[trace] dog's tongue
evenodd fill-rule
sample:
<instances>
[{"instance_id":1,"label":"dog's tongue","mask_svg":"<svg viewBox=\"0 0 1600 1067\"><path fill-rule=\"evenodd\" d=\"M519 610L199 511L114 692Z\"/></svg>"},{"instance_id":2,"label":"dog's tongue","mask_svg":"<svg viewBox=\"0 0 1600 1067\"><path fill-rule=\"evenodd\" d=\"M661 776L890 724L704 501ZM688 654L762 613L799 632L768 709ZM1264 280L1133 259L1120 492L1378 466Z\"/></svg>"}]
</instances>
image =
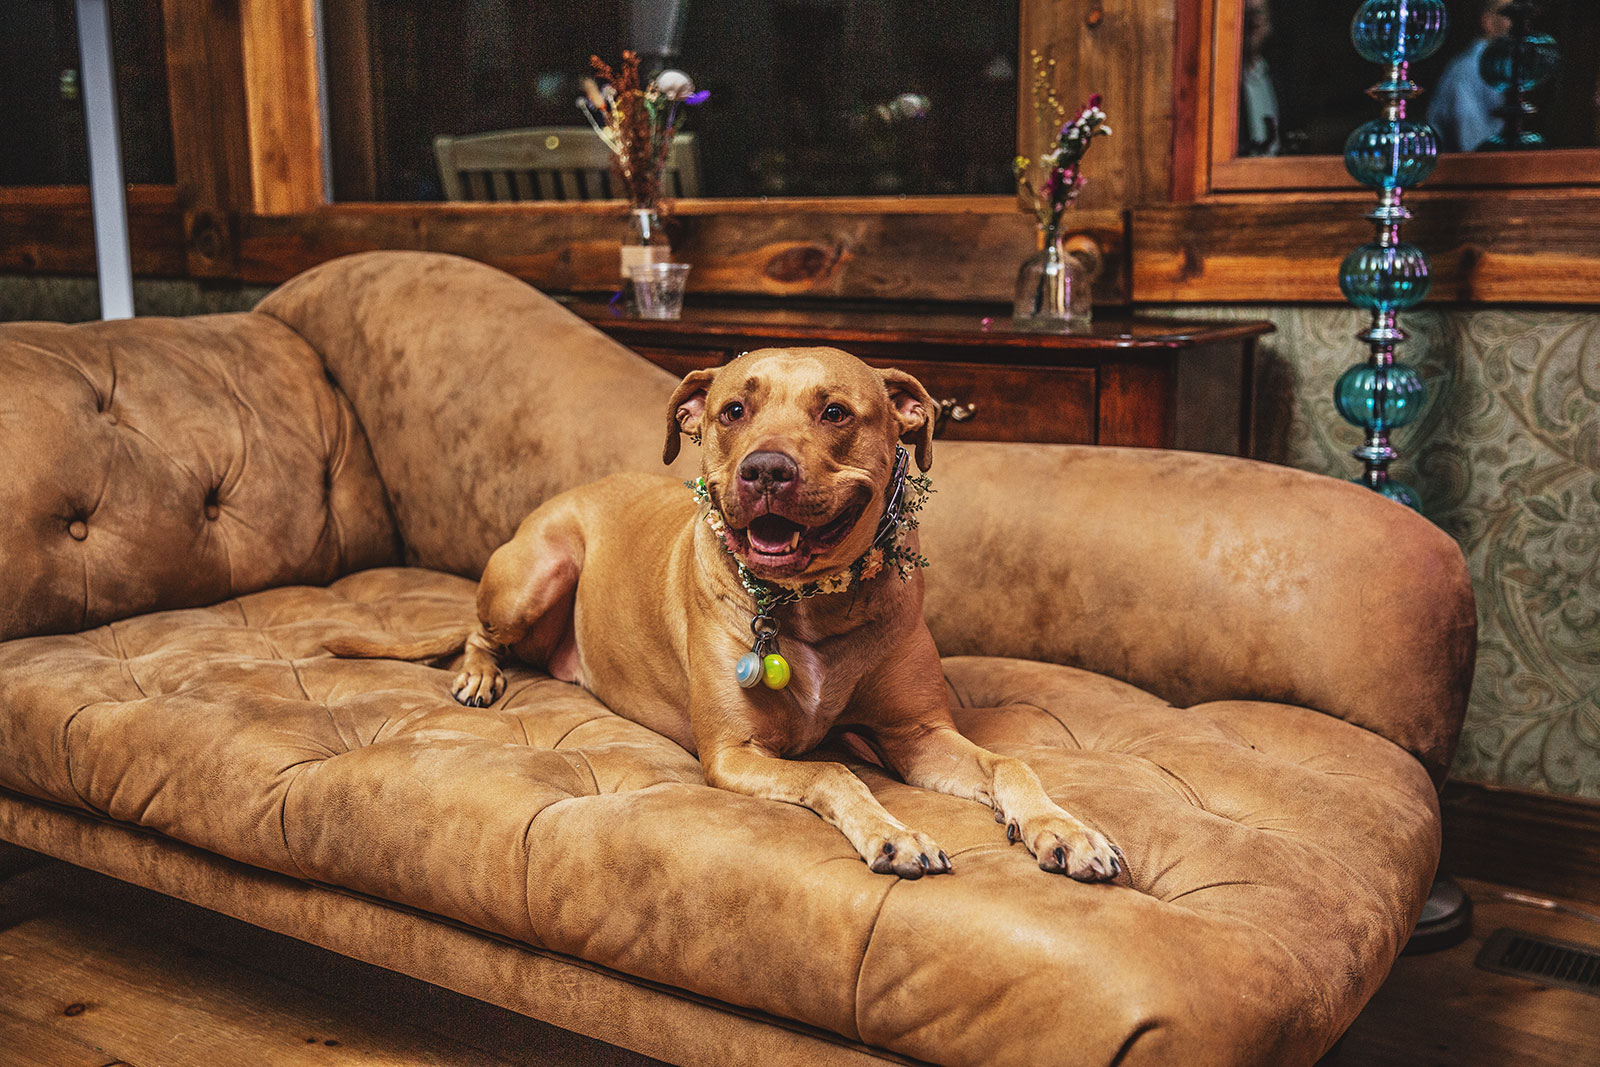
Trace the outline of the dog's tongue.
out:
<instances>
[{"instance_id":1,"label":"dog's tongue","mask_svg":"<svg viewBox=\"0 0 1600 1067\"><path fill-rule=\"evenodd\" d=\"M755 551L767 555L784 555L795 549L804 530L802 526L779 516L769 514L760 516L750 522L747 532L750 544Z\"/></svg>"}]
</instances>

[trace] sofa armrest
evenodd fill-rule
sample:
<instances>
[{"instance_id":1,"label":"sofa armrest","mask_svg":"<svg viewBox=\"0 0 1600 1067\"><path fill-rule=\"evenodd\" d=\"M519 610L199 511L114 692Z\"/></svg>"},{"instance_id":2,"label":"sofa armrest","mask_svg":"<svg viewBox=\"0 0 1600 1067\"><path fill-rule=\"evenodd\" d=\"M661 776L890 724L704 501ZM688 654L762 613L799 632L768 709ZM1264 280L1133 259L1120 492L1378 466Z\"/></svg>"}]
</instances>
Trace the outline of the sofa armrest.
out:
<instances>
[{"instance_id":1,"label":"sofa armrest","mask_svg":"<svg viewBox=\"0 0 1600 1067\"><path fill-rule=\"evenodd\" d=\"M928 558L927 614L941 653L1013 656L1057 662L1119 677L1181 706L1216 700L1262 700L1311 707L1377 732L1414 754L1440 783L1458 738L1473 671L1476 637L1474 600L1464 559L1455 542L1421 516L1362 487L1285 467L1210 455L1139 449L949 443L935 449L935 488L922 525Z\"/></svg>"},{"instance_id":2,"label":"sofa armrest","mask_svg":"<svg viewBox=\"0 0 1600 1067\"><path fill-rule=\"evenodd\" d=\"M367 434L411 563L474 577L527 513L554 494L624 469L695 475L696 456L682 456L671 469L661 465L667 402L678 381L517 278L480 262L436 252L368 252L333 260L303 273L268 295L254 310L290 325L321 355L329 374L348 396Z\"/></svg>"}]
</instances>

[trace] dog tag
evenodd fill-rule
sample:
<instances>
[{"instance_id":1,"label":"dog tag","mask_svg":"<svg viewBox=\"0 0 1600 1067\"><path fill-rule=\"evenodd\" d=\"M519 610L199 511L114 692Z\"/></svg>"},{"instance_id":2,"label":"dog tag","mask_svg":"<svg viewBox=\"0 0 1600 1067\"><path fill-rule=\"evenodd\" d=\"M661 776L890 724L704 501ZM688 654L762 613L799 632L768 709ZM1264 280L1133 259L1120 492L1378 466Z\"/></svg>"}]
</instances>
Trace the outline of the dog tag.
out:
<instances>
[{"instance_id":1,"label":"dog tag","mask_svg":"<svg viewBox=\"0 0 1600 1067\"><path fill-rule=\"evenodd\" d=\"M781 654L771 653L766 655L762 661L762 680L769 689L779 690L785 688L789 683L791 676L791 670L787 661Z\"/></svg>"},{"instance_id":2,"label":"dog tag","mask_svg":"<svg viewBox=\"0 0 1600 1067\"><path fill-rule=\"evenodd\" d=\"M740 657L736 664L735 672L738 683L741 687L748 688L752 687L763 679L763 666L762 659L755 651L745 653Z\"/></svg>"}]
</instances>

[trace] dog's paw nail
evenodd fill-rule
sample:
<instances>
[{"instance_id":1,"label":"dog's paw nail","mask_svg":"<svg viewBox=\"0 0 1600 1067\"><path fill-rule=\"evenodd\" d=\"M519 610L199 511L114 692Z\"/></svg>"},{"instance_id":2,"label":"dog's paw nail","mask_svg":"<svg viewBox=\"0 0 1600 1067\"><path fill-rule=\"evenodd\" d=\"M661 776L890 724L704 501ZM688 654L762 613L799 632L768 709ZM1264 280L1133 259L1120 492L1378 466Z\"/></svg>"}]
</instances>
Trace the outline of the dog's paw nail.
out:
<instances>
[{"instance_id":1,"label":"dog's paw nail","mask_svg":"<svg viewBox=\"0 0 1600 1067\"><path fill-rule=\"evenodd\" d=\"M1065 868L1066 864L1066 856L1063 848L1058 847L1053 851L1053 856L1056 866L1060 868Z\"/></svg>"},{"instance_id":2,"label":"dog's paw nail","mask_svg":"<svg viewBox=\"0 0 1600 1067\"><path fill-rule=\"evenodd\" d=\"M1021 833L1019 825L1014 821L1007 824L1006 831L1008 842L1015 843L1021 840Z\"/></svg>"},{"instance_id":3,"label":"dog's paw nail","mask_svg":"<svg viewBox=\"0 0 1600 1067\"><path fill-rule=\"evenodd\" d=\"M892 857L895 855L895 846L889 842L885 842L882 848L882 851L885 856Z\"/></svg>"},{"instance_id":4,"label":"dog's paw nail","mask_svg":"<svg viewBox=\"0 0 1600 1067\"><path fill-rule=\"evenodd\" d=\"M925 871L931 869L931 861L926 853L921 853L918 857L918 862Z\"/></svg>"}]
</instances>

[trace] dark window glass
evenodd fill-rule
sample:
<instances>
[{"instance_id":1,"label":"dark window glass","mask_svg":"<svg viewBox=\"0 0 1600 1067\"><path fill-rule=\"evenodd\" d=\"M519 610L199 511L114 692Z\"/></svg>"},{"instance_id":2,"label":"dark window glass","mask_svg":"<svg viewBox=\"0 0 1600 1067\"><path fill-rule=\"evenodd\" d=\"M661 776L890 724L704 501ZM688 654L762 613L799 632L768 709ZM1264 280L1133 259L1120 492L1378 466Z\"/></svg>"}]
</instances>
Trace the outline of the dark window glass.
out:
<instances>
[{"instance_id":1,"label":"dark window glass","mask_svg":"<svg viewBox=\"0 0 1600 1067\"><path fill-rule=\"evenodd\" d=\"M1381 79L1379 67L1360 58L1350 42L1350 21L1356 4L1330 5L1294 0L1243 0L1245 42L1240 105L1241 155L1342 154L1345 139L1355 127L1379 115L1379 105L1365 95L1366 88ZM1494 111L1505 106L1504 96L1481 80L1476 59L1486 42L1507 34L1512 22L1497 14L1507 0L1446 0L1447 36L1436 54L1412 65L1411 75L1424 91L1408 108L1409 117L1432 122L1440 131L1444 151L1470 151L1502 126ZM1600 144L1600 20L1594 0L1538 0L1525 31L1551 37L1560 58L1550 76L1526 95L1534 109L1526 123L1547 148L1591 147ZM1262 116L1275 112L1270 127Z\"/></svg>"},{"instance_id":2,"label":"dark window glass","mask_svg":"<svg viewBox=\"0 0 1600 1067\"><path fill-rule=\"evenodd\" d=\"M324 0L324 18L335 199L424 200L443 198L433 138L545 126L587 128L575 104L593 52L617 66L624 46L641 52L647 73L669 66L683 70L712 97L682 127L695 135L702 197L1013 193L1019 4L940 0L595 0L583 5L476 0Z\"/></svg>"},{"instance_id":3,"label":"dark window glass","mask_svg":"<svg viewBox=\"0 0 1600 1067\"><path fill-rule=\"evenodd\" d=\"M89 179L74 0L0 0L0 186L83 184ZM125 181L144 184L173 184L174 163L160 0L116 0L110 7Z\"/></svg>"}]
</instances>

